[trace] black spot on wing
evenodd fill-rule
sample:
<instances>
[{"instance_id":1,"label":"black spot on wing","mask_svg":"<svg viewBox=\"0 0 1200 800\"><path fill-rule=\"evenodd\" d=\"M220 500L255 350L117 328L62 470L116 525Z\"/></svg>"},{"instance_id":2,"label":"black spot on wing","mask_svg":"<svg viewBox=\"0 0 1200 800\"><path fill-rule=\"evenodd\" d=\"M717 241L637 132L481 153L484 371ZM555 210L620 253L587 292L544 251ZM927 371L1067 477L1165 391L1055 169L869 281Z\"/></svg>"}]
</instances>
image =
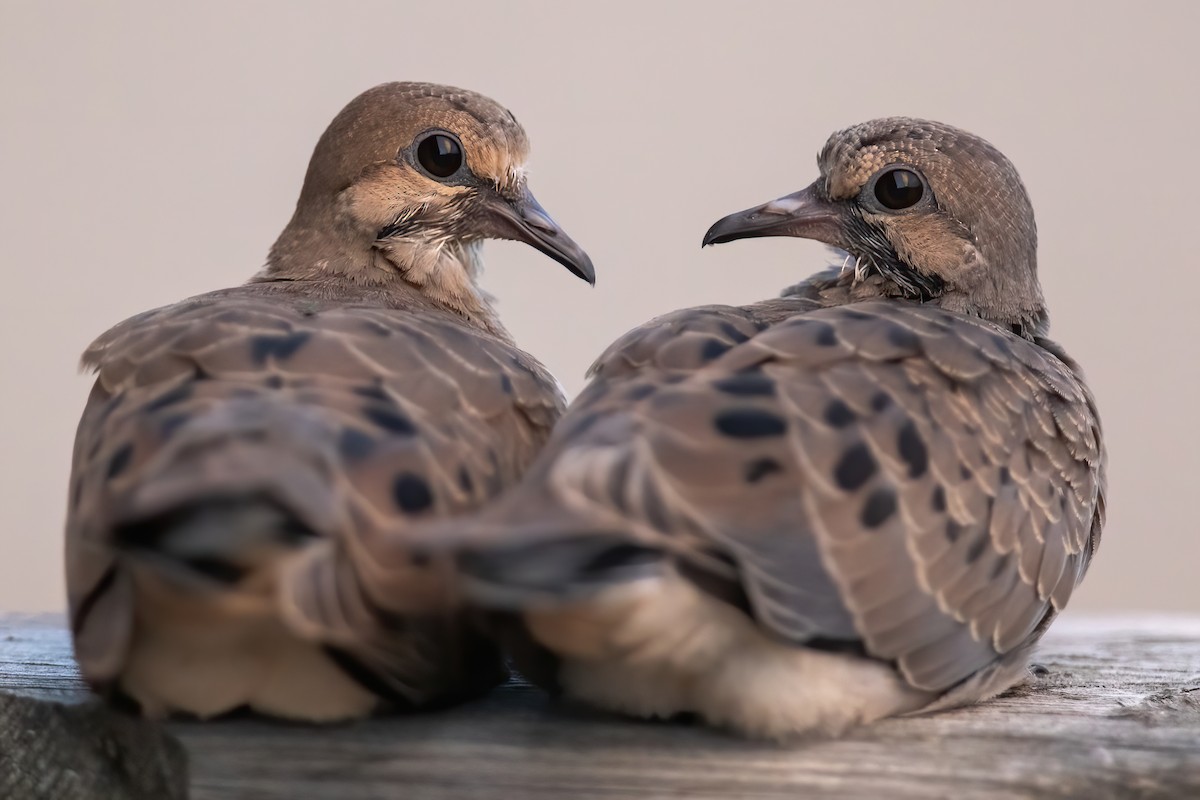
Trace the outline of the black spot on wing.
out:
<instances>
[{"instance_id":1,"label":"black spot on wing","mask_svg":"<svg viewBox=\"0 0 1200 800\"><path fill-rule=\"evenodd\" d=\"M398 508L406 513L415 514L428 510L433 505L433 496L428 484L423 478L411 473L402 473L396 477L393 483L393 498Z\"/></svg>"},{"instance_id":2,"label":"black spot on wing","mask_svg":"<svg viewBox=\"0 0 1200 800\"><path fill-rule=\"evenodd\" d=\"M898 445L900 456L908 466L908 474L910 478L918 478L926 472L928 467L928 451L913 422L909 420L901 427L898 438Z\"/></svg>"},{"instance_id":3,"label":"black spot on wing","mask_svg":"<svg viewBox=\"0 0 1200 800\"><path fill-rule=\"evenodd\" d=\"M859 442L850 447L845 451L835 467L834 476L838 486L847 491L854 491L866 484L877 471L878 465L866 444Z\"/></svg>"},{"instance_id":4,"label":"black spot on wing","mask_svg":"<svg viewBox=\"0 0 1200 800\"><path fill-rule=\"evenodd\" d=\"M363 414L366 418L387 432L399 436L412 436L416 434L416 428L409 418L392 409L373 406L364 409Z\"/></svg>"},{"instance_id":5,"label":"black spot on wing","mask_svg":"<svg viewBox=\"0 0 1200 800\"><path fill-rule=\"evenodd\" d=\"M700 352L700 357L705 361L711 361L721 356L730 349L730 345L715 339L708 339L702 346Z\"/></svg>"},{"instance_id":6,"label":"black spot on wing","mask_svg":"<svg viewBox=\"0 0 1200 800\"><path fill-rule=\"evenodd\" d=\"M771 412L753 408L735 408L719 412L714 419L714 424L717 430L724 435L734 438L757 438L783 435L788 425L783 418Z\"/></svg>"},{"instance_id":7,"label":"black spot on wing","mask_svg":"<svg viewBox=\"0 0 1200 800\"><path fill-rule=\"evenodd\" d=\"M860 518L863 525L868 528L877 528L885 522L895 513L897 506L895 491L889 487L881 487L874 490L868 497L863 506Z\"/></svg>"},{"instance_id":8,"label":"black spot on wing","mask_svg":"<svg viewBox=\"0 0 1200 800\"><path fill-rule=\"evenodd\" d=\"M745 479L747 483L755 483L772 474L782 472L783 468L776 459L768 457L763 457L750 462L746 465L745 472Z\"/></svg>"},{"instance_id":9,"label":"black spot on wing","mask_svg":"<svg viewBox=\"0 0 1200 800\"><path fill-rule=\"evenodd\" d=\"M835 399L826 406L824 417L827 423L835 428L843 428L853 423L857 417L853 411L845 402L840 399Z\"/></svg>"},{"instance_id":10,"label":"black spot on wing","mask_svg":"<svg viewBox=\"0 0 1200 800\"><path fill-rule=\"evenodd\" d=\"M285 361L295 354L311 337L311 331L300 331L282 335L261 335L250 338L251 358L255 364L261 366L266 364L269 359L273 358L277 361Z\"/></svg>"},{"instance_id":11,"label":"black spot on wing","mask_svg":"<svg viewBox=\"0 0 1200 800\"><path fill-rule=\"evenodd\" d=\"M931 506L933 510L940 513L946 511L946 499L944 487L940 484L935 486L931 496Z\"/></svg>"},{"instance_id":12,"label":"black spot on wing","mask_svg":"<svg viewBox=\"0 0 1200 800\"><path fill-rule=\"evenodd\" d=\"M830 325L826 323L818 323L815 338L816 344L823 347L828 347L837 345L839 341L835 329Z\"/></svg>"},{"instance_id":13,"label":"black spot on wing","mask_svg":"<svg viewBox=\"0 0 1200 800\"><path fill-rule=\"evenodd\" d=\"M351 389L354 394L367 399L378 401L382 403L389 403L393 402L380 383L356 386Z\"/></svg>"},{"instance_id":14,"label":"black spot on wing","mask_svg":"<svg viewBox=\"0 0 1200 800\"><path fill-rule=\"evenodd\" d=\"M775 392L775 384L773 380L761 372L747 372L733 375L713 382L713 387L723 393L735 396L772 396Z\"/></svg>"}]
</instances>

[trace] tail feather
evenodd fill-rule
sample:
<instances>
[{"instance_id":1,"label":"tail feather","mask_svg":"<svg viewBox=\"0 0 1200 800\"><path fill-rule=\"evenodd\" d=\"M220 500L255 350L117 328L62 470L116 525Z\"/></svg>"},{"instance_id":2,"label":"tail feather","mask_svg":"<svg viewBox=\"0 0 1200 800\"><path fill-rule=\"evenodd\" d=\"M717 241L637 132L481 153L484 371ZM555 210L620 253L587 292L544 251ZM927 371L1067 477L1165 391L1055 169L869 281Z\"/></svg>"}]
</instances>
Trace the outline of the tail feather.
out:
<instances>
[{"instance_id":1,"label":"tail feather","mask_svg":"<svg viewBox=\"0 0 1200 800\"><path fill-rule=\"evenodd\" d=\"M123 461L121 471L110 469L85 516L72 521L80 532L68 538L67 558L72 622L76 654L87 679L100 688L117 677L131 652L137 604L196 600L205 609L236 602L260 608L271 602L264 592L279 556L302 550L313 537L333 529L342 511L328 474L328 459L336 454L331 427L315 411L287 403L263 402L263 398L230 398L190 416L163 437L161 422L151 414L129 421L133 428L120 431L126 441L135 443L146 457Z\"/></svg>"},{"instance_id":2,"label":"tail feather","mask_svg":"<svg viewBox=\"0 0 1200 800\"><path fill-rule=\"evenodd\" d=\"M136 517L118 524L113 531L113 543L128 558L141 557L156 560L162 570L176 572L178 581L195 580L230 585L238 583L261 557L265 550L280 547L290 549L317 535L302 520L261 492L241 495L197 496L188 502L145 517Z\"/></svg>"},{"instance_id":3,"label":"tail feather","mask_svg":"<svg viewBox=\"0 0 1200 800\"><path fill-rule=\"evenodd\" d=\"M662 550L641 544L620 533L598 531L565 533L559 538L522 539L476 547L466 546L458 552L455 560L464 591L470 601L493 609L514 610L540 604L558 604L588 596L615 584L661 575L667 556Z\"/></svg>"},{"instance_id":4,"label":"tail feather","mask_svg":"<svg viewBox=\"0 0 1200 800\"><path fill-rule=\"evenodd\" d=\"M111 499L110 542L120 557L155 560L165 573L231 584L281 549L293 549L316 535L332 532L343 512L329 475L336 450L332 443L335 433L318 415L300 406L231 401L189 421Z\"/></svg>"}]
</instances>

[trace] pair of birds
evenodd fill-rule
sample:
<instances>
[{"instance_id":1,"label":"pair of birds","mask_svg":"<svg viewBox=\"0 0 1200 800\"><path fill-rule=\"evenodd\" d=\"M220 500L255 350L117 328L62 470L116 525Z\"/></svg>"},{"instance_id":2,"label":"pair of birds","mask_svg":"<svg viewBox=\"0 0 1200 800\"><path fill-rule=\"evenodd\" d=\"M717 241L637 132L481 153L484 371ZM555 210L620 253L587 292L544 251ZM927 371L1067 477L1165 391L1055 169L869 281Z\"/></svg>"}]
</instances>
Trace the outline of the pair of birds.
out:
<instances>
[{"instance_id":1,"label":"pair of birds","mask_svg":"<svg viewBox=\"0 0 1200 800\"><path fill-rule=\"evenodd\" d=\"M758 236L806 236L847 252L848 259L759 304L690 308L657 318L619 338L591 367L589 385L568 408L553 376L514 343L478 283L482 239L522 240L593 283L592 262L535 201L525 182L526 135L510 112L479 94L431 84L391 83L364 92L336 117L315 148L296 210L260 273L247 283L138 315L99 337L83 358L99 375L77 431L67 526L67 571L75 650L85 678L100 691L133 700L148 716L184 712L205 717L246 706L267 714L318 721L352 718L390 707L428 707L484 691L504 677L504 652L538 683L598 707L646 717L687 713L755 737L836 731L885 716L963 705L993 696L1023 678L1034 645L1080 581L1099 542L1104 512L1104 450L1095 404L1077 365L1051 340L1037 275L1034 212L1014 166L985 140L943 124L906 118L877 119L834 134L819 155L820 177L804 190L716 222L704 244Z\"/></svg>"}]
</instances>

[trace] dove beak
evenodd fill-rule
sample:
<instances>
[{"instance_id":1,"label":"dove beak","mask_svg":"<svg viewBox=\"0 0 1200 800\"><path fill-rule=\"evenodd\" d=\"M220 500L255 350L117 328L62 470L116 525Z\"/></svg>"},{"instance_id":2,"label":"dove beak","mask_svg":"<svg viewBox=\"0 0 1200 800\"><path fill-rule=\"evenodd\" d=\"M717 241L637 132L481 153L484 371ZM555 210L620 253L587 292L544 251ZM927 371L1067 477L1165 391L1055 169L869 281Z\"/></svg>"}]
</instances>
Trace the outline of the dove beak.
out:
<instances>
[{"instance_id":1,"label":"dove beak","mask_svg":"<svg viewBox=\"0 0 1200 800\"><path fill-rule=\"evenodd\" d=\"M487 205L493 227L489 232L493 237L526 243L563 265L571 272L591 284L595 285L595 272L590 258L585 251L566 234L542 207L526 187L516 198L507 198L496 194L487 199Z\"/></svg>"},{"instance_id":2,"label":"dove beak","mask_svg":"<svg viewBox=\"0 0 1200 800\"><path fill-rule=\"evenodd\" d=\"M821 182L817 181L804 189L758 206L726 216L711 226L704 236L702 246L725 243L739 239L775 236L788 236L812 239L845 249L845 211L842 205L827 200L820 191Z\"/></svg>"}]
</instances>

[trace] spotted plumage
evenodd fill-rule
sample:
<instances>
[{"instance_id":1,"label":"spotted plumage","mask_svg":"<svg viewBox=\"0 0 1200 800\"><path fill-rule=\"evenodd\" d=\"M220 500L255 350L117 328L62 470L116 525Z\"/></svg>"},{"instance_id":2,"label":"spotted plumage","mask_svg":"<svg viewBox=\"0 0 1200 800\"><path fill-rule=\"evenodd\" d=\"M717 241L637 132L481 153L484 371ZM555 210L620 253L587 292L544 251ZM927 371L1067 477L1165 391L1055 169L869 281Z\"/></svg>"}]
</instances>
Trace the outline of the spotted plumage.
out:
<instances>
[{"instance_id":1,"label":"spotted plumage","mask_svg":"<svg viewBox=\"0 0 1200 800\"><path fill-rule=\"evenodd\" d=\"M360 591L356 576L376 568L360 556L378 538L400 543L413 521L472 510L517 480L548 436L564 402L553 378L533 357L517 349L476 282L482 238L513 238L533 245L591 281L591 262L535 202L524 182L525 134L508 111L476 93L426 84L386 84L364 93L337 116L316 147L294 217L273 247L266 268L250 282L138 315L105 333L86 352L82 363L98 375L77 432L67 524L67 575L75 650L85 678L101 692L127 695L148 715L183 712L207 717L243 706L286 717L327 721L366 714L384 705L419 706L482 690L504 674L498 653L445 604L438 579L416 559L405 561L411 580L385 597ZM431 135L440 136L436 162L413 149Z\"/></svg>"},{"instance_id":2,"label":"spotted plumage","mask_svg":"<svg viewBox=\"0 0 1200 800\"><path fill-rule=\"evenodd\" d=\"M517 490L455 530L433 525L426 534L456 556L465 597L494 611L513 651L542 682L603 708L644 716L689 713L757 737L837 731L882 717L971 703L995 695L1022 678L1034 644L1081 580L1099 540L1104 516L1104 450L1096 407L1077 365L1046 336L1047 317L1036 275L1036 238L1031 205L1014 167L980 138L942 124L900 118L871 121L834 135L819 157L820 179L801 192L721 220L706 235L706 243L768 235L810 236L846 251L846 265L821 272L775 299L741 307L709 306L670 313L627 333L598 358L587 386Z\"/></svg>"}]
</instances>

